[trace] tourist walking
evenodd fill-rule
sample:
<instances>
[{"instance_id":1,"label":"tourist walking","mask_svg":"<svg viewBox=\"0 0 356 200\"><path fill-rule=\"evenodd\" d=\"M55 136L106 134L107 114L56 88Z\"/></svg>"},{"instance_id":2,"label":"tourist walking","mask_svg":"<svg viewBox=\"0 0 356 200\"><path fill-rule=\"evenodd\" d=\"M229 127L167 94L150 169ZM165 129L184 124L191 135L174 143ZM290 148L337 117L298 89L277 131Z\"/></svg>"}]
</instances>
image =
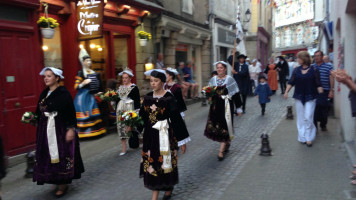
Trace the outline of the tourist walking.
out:
<instances>
[{"instance_id":1,"label":"tourist walking","mask_svg":"<svg viewBox=\"0 0 356 200\"><path fill-rule=\"evenodd\" d=\"M227 69L227 65L224 61L220 61L216 63L215 62L218 75L211 78L208 85L216 88L216 90L212 97L209 97L209 101L211 102L208 118L204 134L206 137L214 141L220 142L220 147L218 157L219 162L224 159L224 155L229 149L232 140L234 136L233 121L233 100L237 100L236 104L241 112L241 101L242 100L238 101L239 97L239 88L235 80L230 76L226 74Z\"/></svg>"},{"instance_id":2,"label":"tourist walking","mask_svg":"<svg viewBox=\"0 0 356 200\"><path fill-rule=\"evenodd\" d=\"M293 72L292 76L288 83L284 97L286 100L288 97L288 93L293 86L295 86L293 98L295 99L296 105L297 121L298 137L298 141L304 144L307 144L308 147L311 147L316 134L316 128L313 122L314 112L316 104L316 99L318 94L323 92L320 81L320 75L319 71L315 67L311 66L311 57L307 51L302 51L297 54L298 64L299 62L300 66L296 68Z\"/></svg>"},{"instance_id":3,"label":"tourist walking","mask_svg":"<svg viewBox=\"0 0 356 200\"><path fill-rule=\"evenodd\" d=\"M258 63L257 59L253 59L251 65L249 65L249 70L251 81L252 79L254 90L258 85L258 78L261 71L261 70L260 66L256 63Z\"/></svg>"},{"instance_id":4,"label":"tourist walking","mask_svg":"<svg viewBox=\"0 0 356 200\"><path fill-rule=\"evenodd\" d=\"M139 90L137 86L131 82L132 78L134 75L131 69L127 68L118 74L118 75L122 77L122 84L119 88L117 92L120 98L119 102L118 102L116 110L117 122L117 129L122 145L122 149L119 155L121 156L126 154L127 148L127 142L126 142L129 137L127 134L130 130L135 132L134 134L138 134L136 130L131 130L133 128L123 125L125 124L119 123L119 117L121 112L132 110L138 110L140 107L140 95Z\"/></svg>"},{"instance_id":5,"label":"tourist walking","mask_svg":"<svg viewBox=\"0 0 356 200\"><path fill-rule=\"evenodd\" d=\"M316 106L314 116L314 123L317 128L318 128L318 122L320 122L321 131L327 131L327 126L328 114L330 105L330 101L334 96L334 79L331 74L333 67L323 61L323 56L324 56L322 51L319 50L314 53L314 58L315 62L313 65L320 73L320 79L324 92L318 95L316 102Z\"/></svg>"},{"instance_id":6,"label":"tourist walking","mask_svg":"<svg viewBox=\"0 0 356 200\"><path fill-rule=\"evenodd\" d=\"M79 179L84 171L84 168L80 152L78 135L75 129L77 125L76 113L71 95L65 87L59 85L59 81L64 78L62 75L62 70L51 67L45 67L40 74L44 76L44 82L47 88L42 91L39 99L36 112L38 120L36 147L36 162L34 168L33 181L40 185L47 183L57 185L57 186L54 196L59 197L65 195L68 189L68 184L72 183L72 179Z\"/></svg>"},{"instance_id":7,"label":"tourist walking","mask_svg":"<svg viewBox=\"0 0 356 200\"><path fill-rule=\"evenodd\" d=\"M166 199L170 198L173 188L178 182L178 166L177 160L179 144L183 154L186 149L186 143L190 140L188 131L182 118L179 112L176 100L173 94L163 89L164 84L166 81L166 76L164 70L155 69L145 72L145 76L150 76L150 85L153 91L144 96L143 103L140 110L140 115L144 122L143 146L142 151L142 156L140 168L140 177L143 177L144 181L144 186L152 191L152 200L158 200L159 191L167 191L164 198Z\"/></svg>"}]
</instances>

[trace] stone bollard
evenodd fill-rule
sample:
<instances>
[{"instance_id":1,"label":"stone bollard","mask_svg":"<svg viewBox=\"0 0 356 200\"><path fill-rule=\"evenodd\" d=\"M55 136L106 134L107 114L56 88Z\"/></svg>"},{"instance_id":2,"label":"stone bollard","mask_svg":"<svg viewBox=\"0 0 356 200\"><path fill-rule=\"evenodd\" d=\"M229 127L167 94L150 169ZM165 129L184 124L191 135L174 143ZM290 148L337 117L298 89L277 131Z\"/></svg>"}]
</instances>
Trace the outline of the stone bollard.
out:
<instances>
[{"instance_id":1,"label":"stone bollard","mask_svg":"<svg viewBox=\"0 0 356 200\"><path fill-rule=\"evenodd\" d=\"M33 171L35 170L33 170L35 163L35 153L33 150L32 152L28 152L26 155L26 159L27 167L25 171L26 174L25 175L26 178L32 178L33 176Z\"/></svg>"},{"instance_id":2,"label":"stone bollard","mask_svg":"<svg viewBox=\"0 0 356 200\"><path fill-rule=\"evenodd\" d=\"M262 139L261 144L262 142L260 155L265 156L272 156L272 151L269 145L269 139L268 141L269 136L267 134L263 133L261 136Z\"/></svg>"},{"instance_id":3,"label":"stone bollard","mask_svg":"<svg viewBox=\"0 0 356 200\"><path fill-rule=\"evenodd\" d=\"M292 106L287 106L287 112L286 119L293 119L294 118L292 110Z\"/></svg>"}]
</instances>

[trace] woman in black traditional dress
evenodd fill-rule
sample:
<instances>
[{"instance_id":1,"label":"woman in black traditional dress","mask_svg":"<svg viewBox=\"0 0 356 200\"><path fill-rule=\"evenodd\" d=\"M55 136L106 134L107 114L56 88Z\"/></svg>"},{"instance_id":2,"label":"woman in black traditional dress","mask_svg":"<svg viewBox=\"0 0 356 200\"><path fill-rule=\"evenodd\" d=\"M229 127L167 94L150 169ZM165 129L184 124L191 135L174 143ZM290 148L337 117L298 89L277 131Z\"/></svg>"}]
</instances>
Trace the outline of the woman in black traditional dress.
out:
<instances>
[{"instance_id":1,"label":"woman in black traditional dress","mask_svg":"<svg viewBox=\"0 0 356 200\"><path fill-rule=\"evenodd\" d=\"M167 81L165 85L164 84L164 89L172 93L174 96L177 102L178 109L182 117L184 118L184 111L188 110L187 109L186 105L183 98L181 87L179 84L174 81L176 76L179 74L176 69L170 68L170 67L166 69L166 73Z\"/></svg>"},{"instance_id":2,"label":"woman in black traditional dress","mask_svg":"<svg viewBox=\"0 0 356 200\"><path fill-rule=\"evenodd\" d=\"M211 78L208 86L216 86L216 94L208 100L212 102L210 109L207 124L204 133L205 136L210 139L221 143L218 157L219 161L223 160L224 156L224 152L227 152L230 146L231 139L232 139L234 134L233 125L233 100L237 106L238 112L242 113L241 107L242 103L239 94L239 89L235 80L230 76L226 75L227 67L227 63L220 61L216 63L215 62L218 74L218 75Z\"/></svg>"},{"instance_id":3,"label":"woman in black traditional dress","mask_svg":"<svg viewBox=\"0 0 356 200\"><path fill-rule=\"evenodd\" d=\"M55 195L56 197L60 197L65 194L72 179L79 179L84 171L84 168L80 152L78 135L75 129L77 125L76 117L76 113L71 95L65 87L59 85L60 78L64 78L61 70L51 67L46 67L41 71L40 75L44 75L44 81L47 87L41 94L38 103L36 114L38 117L38 122L36 146L36 161L34 169L33 181L40 185L46 183L58 185Z\"/></svg>"},{"instance_id":4,"label":"woman in black traditional dress","mask_svg":"<svg viewBox=\"0 0 356 200\"><path fill-rule=\"evenodd\" d=\"M125 70L120 73L119 72L119 76L122 76L123 83L119 88L117 92L118 92L120 99L120 100L117 105L116 111L117 115L117 130L121 140L122 144L122 150L120 154L119 155L121 156L126 154L127 146L126 141L129 137L127 134L128 131L131 131L131 127L127 127L123 124L119 123L118 117L122 111L136 110L140 109L140 96L138 87L135 84L131 83L131 80L134 75L130 69L126 68Z\"/></svg>"},{"instance_id":5,"label":"woman in black traditional dress","mask_svg":"<svg viewBox=\"0 0 356 200\"><path fill-rule=\"evenodd\" d=\"M144 184L146 188L153 190L152 197L153 200L158 199L159 191L167 191L169 194L172 190L174 185L178 183L177 152L178 148L178 144L180 141L187 141L189 134L182 118L179 113L177 104L173 94L164 90L163 86L166 81L165 70L155 69L145 73L146 76L150 76L150 84L153 91L146 95L140 110L140 115L144 121L144 129L143 142L142 157L140 169L140 177L144 177ZM183 142L181 147L182 153L184 153L187 145ZM166 199L170 197L170 194L163 197Z\"/></svg>"}]
</instances>

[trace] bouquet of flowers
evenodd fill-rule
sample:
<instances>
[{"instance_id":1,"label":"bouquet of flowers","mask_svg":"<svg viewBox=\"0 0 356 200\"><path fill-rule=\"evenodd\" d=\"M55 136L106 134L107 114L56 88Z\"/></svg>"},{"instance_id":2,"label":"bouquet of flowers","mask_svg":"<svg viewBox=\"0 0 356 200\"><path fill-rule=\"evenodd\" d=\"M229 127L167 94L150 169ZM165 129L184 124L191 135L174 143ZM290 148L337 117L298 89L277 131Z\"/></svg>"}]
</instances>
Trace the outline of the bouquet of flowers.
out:
<instances>
[{"instance_id":1,"label":"bouquet of flowers","mask_svg":"<svg viewBox=\"0 0 356 200\"><path fill-rule=\"evenodd\" d=\"M149 33L144 31L140 31L139 30L138 35L140 39L145 39L149 40L152 39L152 35Z\"/></svg>"},{"instance_id":2,"label":"bouquet of flowers","mask_svg":"<svg viewBox=\"0 0 356 200\"><path fill-rule=\"evenodd\" d=\"M133 110L128 110L130 111L125 111L121 112L119 116L118 115L119 122L127 126L135 128L139 126L142 126L144 123L142 119L138 114L137 112Z\"/></svg>"},{"instance_id":3,"label":"bouquet of flowers","mask_svg":"<svg viewBox=\"0 0 356 200\"><path fill-rule=\"evenodd\" d=\"M208 98L214 96L216 93L216 89L217 87L210 86L206 86L202 88L202 91L201 91L204 96Z\"/></svg>"},{"instance_id":4,"label":"bouquet of flowers","mask_svg":"<svg viewBox=\"0 0 356 200\"><path fill-rule=\"evenodd\" d=\"M22 117L21 120L21 122L26 124L30 124L34 126L36 125L37 121L37 115L35 113L31 112L25 112Z\"/></svg>"},{"instance_id":5,"label":"bouquet of flowers","mask_svg":"<svg viewBox=\"0 0 356 200\"><path fill-rule=\"evenodd\" d=\"M102 101L118 101L120 99L118 93L113 90L110 90L105 93L99 93L96 95L95 96L96 100L100 103Z\"/></svg>"}]
</instances>

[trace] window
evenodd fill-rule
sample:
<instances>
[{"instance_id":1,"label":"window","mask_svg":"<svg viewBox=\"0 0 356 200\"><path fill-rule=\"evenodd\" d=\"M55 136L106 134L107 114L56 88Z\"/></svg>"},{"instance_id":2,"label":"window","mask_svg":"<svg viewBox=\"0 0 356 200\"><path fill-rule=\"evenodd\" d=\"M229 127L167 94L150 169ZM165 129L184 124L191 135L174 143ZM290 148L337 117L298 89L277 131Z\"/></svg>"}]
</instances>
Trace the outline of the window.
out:
<instances>
[{"instance_id":1,"label":"window","mask_svg":"<svg viewBox=\"0 0 356 200\"><path fill-rule=\"evenodd\" d=\"M28 15L28 10L21 8L10 6L4 5L0 5L0 19L14 21L25 22L29 22Z\"/></svg>"},{"instance_id":2,"label":"window","mask_svg":"<svg viewBox=\"0 0 356 200\"><path fill-rule=\"evenodd\" d=\"M194 0L182 0L182 11L184 12L192 15L193 13L194 8L193 1Z\"/></svg>"},{"instance_id":3,"label":"window","mask_svg":"<svg viewBox=\"0 0 356 200\"><path fill-rule=\"evenodd\" d=\"M43 38L43 44L42 49L44 52L44 63L46 67L54 67L62 69L62 55L61 46L60 31L59 27L56 27L54 37L51 39L47 39Z\"/></svg>"}]
</instances>

